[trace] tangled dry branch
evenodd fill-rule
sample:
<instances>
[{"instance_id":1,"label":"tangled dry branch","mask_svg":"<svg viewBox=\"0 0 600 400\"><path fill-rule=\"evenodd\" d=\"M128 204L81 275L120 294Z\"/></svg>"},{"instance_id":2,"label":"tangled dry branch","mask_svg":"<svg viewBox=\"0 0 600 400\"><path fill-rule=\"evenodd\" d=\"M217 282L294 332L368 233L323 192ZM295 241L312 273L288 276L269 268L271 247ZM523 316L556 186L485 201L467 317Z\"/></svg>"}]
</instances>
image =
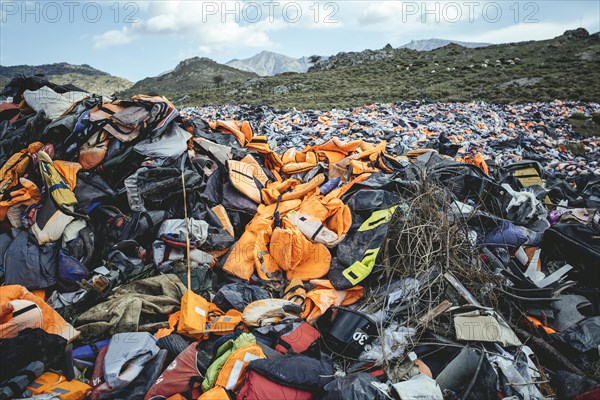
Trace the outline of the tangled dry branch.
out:
<instances>
[{"instance_id":1,"label":"tangled dry branch","mask_svg":"<svg viewBox=\"0 0 600 400\"><path fill-rule=\"evenodd\" d=\"M406 347L405 355L419 342L424 332L429 331L453 338L453 325L443 315L436 319L431 318L445 301L457 305L465 302L444 276L447 272L452 275L483 305L493 307L497 306L498 300L493 288L498 287L498 278L481 262L475 244L469 239L469 229L466 221L453 218L448 214L453 199L446 189L424 178L417 192L408 197L404 196L392 219L383 249L382 268L379 272L379 284L377 289L371 289L361 307L362 311L372 314L383 314L390 288L398 288L391 282L418 282L417 288L404 297L404 306L395 308L391 316L388 306L386 319L381 322L380 331L383 336L387 325L393 320L404 326L415 328L416 333ZM384 347L384 365L389 374L403 374L402 359L387 360Z\"/></svg>"}]
</instances>

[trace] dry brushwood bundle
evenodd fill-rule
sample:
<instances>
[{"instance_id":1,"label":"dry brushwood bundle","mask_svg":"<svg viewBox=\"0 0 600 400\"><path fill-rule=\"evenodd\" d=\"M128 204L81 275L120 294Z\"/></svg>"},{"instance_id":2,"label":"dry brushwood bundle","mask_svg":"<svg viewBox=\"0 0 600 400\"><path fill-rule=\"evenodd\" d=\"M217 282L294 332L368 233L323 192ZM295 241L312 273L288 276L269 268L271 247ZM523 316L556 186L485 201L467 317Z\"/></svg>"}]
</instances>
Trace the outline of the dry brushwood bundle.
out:
<instances>
[{"instance_id":1,"label":"dry brushwood bundle","mask_svg":"<svg viewBox=\"0 0 600 400\"><path fill-rule=\"evenodd\" d=\"M386 239L382 247L383 255L377 274L377 286L370 285L369 291L360 307L360 311L373 315L387 315L380 323L379 331L382 338L391 325L414 328L416 333L406 347L403 358L419 342L426 331L437 333L439 337L454 338L453 325L445 312L453 305L469 303L494 307L497 303L493 288L498 285L498 278L481 262L476 244L469 237L468 221L451 217L449 210L454 198L448 190L424 177L415 193L404 195L392 218ZM384 363L389 374L403 374L402 359L388 360L384 353ZM401 304L394 307L389 306L389 294L401 287L405 294ZM455 277L454 285L448 280ZM465 291L456 290L462 285ZM466 300L471 293L471 301Z\"/></svg>"}]
</instances>

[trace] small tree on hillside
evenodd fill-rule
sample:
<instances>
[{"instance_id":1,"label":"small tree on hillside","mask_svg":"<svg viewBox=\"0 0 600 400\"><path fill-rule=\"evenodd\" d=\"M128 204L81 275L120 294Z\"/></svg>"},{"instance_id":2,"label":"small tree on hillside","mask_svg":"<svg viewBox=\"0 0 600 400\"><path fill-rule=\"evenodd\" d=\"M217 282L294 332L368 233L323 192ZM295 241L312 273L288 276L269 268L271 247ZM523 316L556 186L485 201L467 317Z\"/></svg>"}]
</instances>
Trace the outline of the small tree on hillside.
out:
<instances>
[{"instance_id":1,"label":"small tree on hillside","mask_svg":"<svg viewBox=\"0 0 600 400\"><path fill-rule=\"evenodd\" d=\"M225 78L221 75L217 75L213 77L213 82L218 86L224 82Z\"/></svg>"}]
</instances>

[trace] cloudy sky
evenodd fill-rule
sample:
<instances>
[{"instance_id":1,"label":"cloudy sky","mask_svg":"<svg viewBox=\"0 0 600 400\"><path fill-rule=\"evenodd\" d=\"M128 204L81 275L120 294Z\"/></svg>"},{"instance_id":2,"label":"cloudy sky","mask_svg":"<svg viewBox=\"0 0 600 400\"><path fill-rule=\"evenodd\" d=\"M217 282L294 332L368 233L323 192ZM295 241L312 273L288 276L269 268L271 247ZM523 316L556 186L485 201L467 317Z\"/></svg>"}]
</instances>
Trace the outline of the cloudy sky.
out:
<instances>
[{"instance_id":1,"label":"cloudy sky","mask_svg":"<svg viewBox=\"0 0 600 400\"><path fill-rule=\"evenodd\" d=\"M198 1L194 0L176 1L18 1L0 0L0 65L56 63L64 61L75 64L85 64L134 81L172 69L181 60L195 56L209 57L219 62L226 62L233 58L247 58L265 49L296 57L316 54L328 55L343 51L358 51L368 48L380 48L386 45L400 46L414 39L440 38L457 40L498 43L553 38L566 30L583 26L591 32L600 32L600 2L596 0L516 1L394 1L313 1Z\"/></svg>"}]
</instances>

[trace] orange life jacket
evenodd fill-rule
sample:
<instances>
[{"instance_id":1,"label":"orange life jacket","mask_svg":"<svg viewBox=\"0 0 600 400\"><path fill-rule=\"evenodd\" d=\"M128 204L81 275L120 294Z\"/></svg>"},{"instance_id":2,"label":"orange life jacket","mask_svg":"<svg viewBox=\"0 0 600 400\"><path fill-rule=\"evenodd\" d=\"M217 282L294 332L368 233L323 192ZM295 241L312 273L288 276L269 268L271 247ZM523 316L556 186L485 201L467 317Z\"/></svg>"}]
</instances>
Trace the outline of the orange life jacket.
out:
<instances>
[{"instance_id":1,"label":"orange life jacket","mask_svg":"<svg viewBox=\"0 0 600 400\"><path fill-rule=\"evenodd\" d=\"M75 379L69 381L63 376L53 372L45 372L27 387L27 390L31 391L32 395L36 395L49 394L55 396L52 398L57 398L63 400L78 400L82 399L92 390L91 386Z\"/></svg>"},{"instance_id":2,"label":"orange life jacket","mask_svg":"<svg viewBox=\"0 0 600 400\"><path fill-rule=\"evenodd\" d=\"M305 308L301 315L309 323L315 320L325 312L329 308L333 306L345 306L353 304L361 298L364 294L364 289L360 286L355 286L349 289L340 291L335 289L329 280L317 279L309 281L316 287L307 293L305 301Z\"/></svg>"},{"instance_id":3,"label":"orange life jacket","mask_svg":"<svg viewBox=\"0 0 600 400\"><path fill-rule=\"evenodd\" d=\"M459 161L475 165L481 169L486 175L489 175L489 169L487 164L484 159L482 154L480 153L476 153L473 157L467 156L466 155L463 159L459 158L456 160Z\"/></svg>"},{"instance_id":4,"label":"orange life jacket","mask_svg":"<svg viewBox=\"0 0 600 400\"><path fill-rule=\"evenodd\" d=\"M235 391L239 386L243 380L246 367L251 361L262 358L266 358L260 346L256 344L251 344L251 345L235 350L228 358L222 368L214 385L225 388L227 390Z\"/></svg>"},{"instance_id":5,"label":"orange life jacket","mask_svg":"<svg viewBox=\"0 0 600 400\"><path fill-rule=\"evenodd\" d=\"M38 305L42 311L43 319L41 328L49 333L59 335L63 337L70 342L79 336L80 332L67 322L51 307L43 300L36 296L21 285L7 285L3 286L0 286L0 304L3 304L13 300L19 299L28 300Z\"/></svg>"},{"instance_id":6,"label":"orange life jacket","mask_svg":"<svg viewBox=\"0 0 600 400\"><path fill-rule=\"evenodd\" d=\"M230 182L236 189L256 203L261 203L261 196L260 185L266 185L268 178L256 160L252 156L248 155L239 161L231 160L227 161Z\"/></svg>"},{"instance_id":7,"label":"orange life jacket","mask_svg":"<svg viewBox=\"0 0 600 400\"><path fill-rule=\"evenodd\" d=\"M264 157L265 161L265 165L269 170L274 171L279 171L283 165L283 161L276 152L271 149L267 142L267 136L253 136L250 140L245 147L251 150L255 150L260 153Z\"/></svg>"},{"instance_id":8,"label":"orange life jacket","mask_svg":"<svg viewBox=\"0 0 600 400\"><path fill-rule=\"evenodd\" d=\"M299 152L294 148L289 149L282 155L282 160L283 166L282 171L287 174L293 174L310 170L311 169L316 166L318 162L316 153L311 151L307 152Z\"/></svg>"},{"instance_id":9,"label":"orange life jacket","mask_svg":"<svg viewBox=\"0 0 600 400\"><path fill-rule=\"evenodd\" d=\"M217 386L203 393L197 400L229 400L229 397L226 391L223 387ZM173 395L166 400L170 400L175 397ZM186 400L186 398L181 395L181 400ZM175 399L178 400L180 399Z\"/></svg>"},{"instance_id":10,"label":"orange life jacket","mask_svg":"<svg viewBox=\"0 0 600 400\"><path fill-rule=\"evenodd\" d=\"M264 204L275 204L281 195L281 201L285 201L297 199L302 199L311 194L318 194L318 188L325 180L324 174L318 174L308 182L302 183L295 179L288 179L282 182L277 182L267 185L267 187L262 190L262 195Z\"/></svg>"},{"instance_id":11,"label":"orange life jacket","mask_svg":"<svg viewBox=\"0 0 600 400\"><path fill-rule=\"evenodd\" d=\"M232 120L218 120L213 122L209 122L210 128L224 133L228 133L234 135L240 144L241 146L245 147L247 143L251 140L253 135L251 126L249 122L245 121L241 122Z\"/></svg>"},{"instance_id":12,"label":"orange life jacket","mask_svg":"<svg viewBox=\"0 0 600 400\"><path fill-rule=\"evenodd\" d=\"M181 300L181 306L177 328L178 333L197 339L199 339L203 337L205 333L207 320L209 311L209 302L199 295L188 289L184 294Z\"/></svg>"}]
</instances>

